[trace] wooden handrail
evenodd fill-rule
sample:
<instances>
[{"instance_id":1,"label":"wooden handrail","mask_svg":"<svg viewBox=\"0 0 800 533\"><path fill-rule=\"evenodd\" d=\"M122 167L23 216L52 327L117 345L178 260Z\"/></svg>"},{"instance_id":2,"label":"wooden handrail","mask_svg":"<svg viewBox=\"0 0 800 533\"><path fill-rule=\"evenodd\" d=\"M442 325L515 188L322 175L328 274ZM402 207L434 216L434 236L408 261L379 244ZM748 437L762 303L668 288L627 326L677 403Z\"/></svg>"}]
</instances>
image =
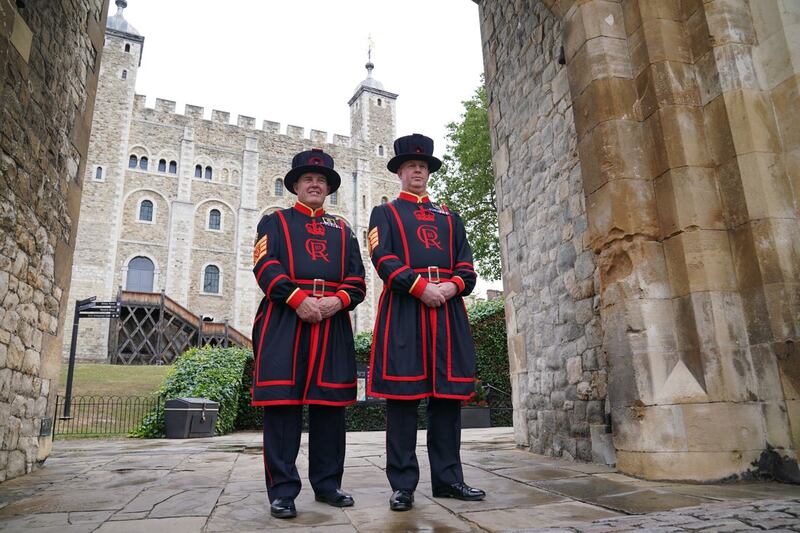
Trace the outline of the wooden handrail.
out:
<instances>
[{"instance_id":1,"label":"wooden handrail","mask_svg":"<svg viewBox=\"0 0 800 533\"><path fill-rule=\"evenodd\" d=\"M164 308L170 312L178 316L186 322L194 325L202 323L200 334L202 335L225 336L226 323L207 322L201 322L201 317L193 313L173 299L164 294ZM124 290L120 292L120 300L123 305L161 306L161 293L147 293ZM227 324L227 329L228 335L235 343L243 346L252 347L252 343L251 339L239 331Z\"/></svg>"}]
</instances>

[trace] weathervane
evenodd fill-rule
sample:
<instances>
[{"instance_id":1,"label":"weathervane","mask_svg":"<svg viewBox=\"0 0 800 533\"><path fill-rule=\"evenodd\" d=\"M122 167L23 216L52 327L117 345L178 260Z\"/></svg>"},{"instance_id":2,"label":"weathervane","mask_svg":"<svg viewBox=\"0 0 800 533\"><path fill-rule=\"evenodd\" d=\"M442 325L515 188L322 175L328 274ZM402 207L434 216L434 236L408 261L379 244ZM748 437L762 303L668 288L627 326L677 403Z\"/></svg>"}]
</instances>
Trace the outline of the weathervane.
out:
<instances>
[{"instance_id":1,"label":"weathervane","mask_svg":"<svg viewBox=\"0 0 800 533\"><path fill-rule=\"evenodd\" d=\"M372 40L371 34L368 34L368 62L371 62L371 55L374 45L373 38Z\"/></svg>"}]
</instances>

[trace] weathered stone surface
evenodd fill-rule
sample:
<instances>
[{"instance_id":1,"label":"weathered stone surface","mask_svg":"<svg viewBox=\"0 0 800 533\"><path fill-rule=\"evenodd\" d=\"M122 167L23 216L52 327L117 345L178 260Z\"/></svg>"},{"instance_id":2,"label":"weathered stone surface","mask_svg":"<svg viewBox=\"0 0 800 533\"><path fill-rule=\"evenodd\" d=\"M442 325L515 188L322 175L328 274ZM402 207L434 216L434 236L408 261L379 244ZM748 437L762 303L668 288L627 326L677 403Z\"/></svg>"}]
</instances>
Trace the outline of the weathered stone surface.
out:
<instances>
[{"instance_id":1,"label":"weathered stone surface","mask_svg":"<svg viewBox=\"0 0 800 533\"><path fill-rule=\"evenodd\" d=\"M9 479L32 470L47 457L52 438L38 436L41 418L54 415L45 411L51 396L50 380L56 377L60 356L56 339L59 320L63 321L62 295L68 286L82 181L77 175L84 170L96 85L107 0L82 0L61 4L14 3L0 0L0 69L3 81L3 95L0 99L0 303L0 415L0 480ZM42 371L44 366L55 366L56 371L49 375Z\"/></svg>"},{"instance_id":2,"label":"weathered stone surface","mask_svg":"<svg viewBox=\"0 0 800 533\"><path fill-rule=\"evenodd\" d=\"M589 231L582 188L581 167L577 164L576 129L593 132L604 127L607 120L633 105L635 94L629 80L625 86L612 75L618 66L609 62L591 67L585 80L568 79L568 69L558 64L561 24L541 3L534 3L530 11L522 5L511 7L502 2L484 2L481 7L484 36L489 26L501 46L484 49L490 102L503 101L503 107L517 112L490 112L500 224L501 246L512 377L516 442L537 451L591 460L586 410L567 396L577 397L578 382L583 393L604 401L605 393L599 375L606 365L598 363L593 351L600 342L598 310L594 304L595 272L594 253L589 247ZM609 47L616 50L623 33L620 7L612 2L583 3L570 10L570 22L564 23L576 32L565 45L570 61L586 62L599 50ZM602 95L603 106L572 106L568 85L587 84L586 95ZM533 67L523 78L518 66L519 57L525 57ZM581 368L584 355L593 360L593 368ZM512 38L518 27L525 29L520 41ZM619 87L626 87L627 92L620 96Z\"/></svg>"},{"instance_id":3,"label":"weathered stone surface","mask_svg":"<svg viewBox=\"0 0 800 533\"><path fill-rule=\"evenodd\" d=\"M533 55L506 36L518 32L516 24L531 30L533 42L548 42L548 27L539 32L539 2L503 8L484 0L480 16L491 19L492 33L484 33L484 54L494 73L487 81L493 107L506 113L490 114L494 149L503 144L504 176L498 176L499 198L511 198L500 207L504 265L517 335L535 328L526 341L529 395L514 398L526 411L524 419L532 448L543 442L553 444L545 453L576 454L603 409L591 407L595 422L585 425L586 402L603 397L607 382L614 439L623 470L653 478L717 479L742 473L768 442L789 462L796 458L800 372L793 361L800 334L800 195L800 112L797 103L800 48L797 9L786 2L625 0L615 7L599 0L572 3L544 2L563 18L563 39L571 95L586 213L582 242L590 244L596 270L589 285L582 248L564 246L579 235L577 221L565 216L556 232L540 230L568 194L556 187L543 202L524 193L544 190L551 168L561 169L559 151L547 148L553 131L547 119L550 104L530 106L526 95L546 96L548 45ZM557 428L568 417L575 440L564 439ZM552 282L560 277L570 299ZM542 324L555 324L551 331L537 329ZM537 249L533 255L520 252L524 247ZM614 26L622 13L624 28ZM558 19L549 28L561 32ZM731 431L730 420L743 421ZM723 439L709 437L727 431ZM533 13L537 21L524 24Z\"/></svg>"}]
</instances>

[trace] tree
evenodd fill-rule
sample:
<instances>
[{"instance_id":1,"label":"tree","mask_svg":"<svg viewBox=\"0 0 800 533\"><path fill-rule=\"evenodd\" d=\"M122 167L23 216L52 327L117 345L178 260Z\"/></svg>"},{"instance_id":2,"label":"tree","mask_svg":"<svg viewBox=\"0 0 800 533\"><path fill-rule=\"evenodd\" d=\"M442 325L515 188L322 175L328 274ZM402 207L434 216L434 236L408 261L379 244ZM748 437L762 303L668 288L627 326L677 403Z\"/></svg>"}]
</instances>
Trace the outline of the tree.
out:
<instances>
[{"instance_id":1,"label":"tree","mask_svg":"<svg viewBox=\"0 0 800 533\"><path fill-rule=\"evenodd\" d=\"M468 237L472 246L478 273L487 280L498 280L501 274L497 210L494 177L492 168L486 91L482 80L480 86L469 100L463 102L464 111L459 122L452 122L447 125L447 147L441 170L431 177L431 187L437 198L450 208L460 214L465 224Z\"/></svg>"}]
</instances>

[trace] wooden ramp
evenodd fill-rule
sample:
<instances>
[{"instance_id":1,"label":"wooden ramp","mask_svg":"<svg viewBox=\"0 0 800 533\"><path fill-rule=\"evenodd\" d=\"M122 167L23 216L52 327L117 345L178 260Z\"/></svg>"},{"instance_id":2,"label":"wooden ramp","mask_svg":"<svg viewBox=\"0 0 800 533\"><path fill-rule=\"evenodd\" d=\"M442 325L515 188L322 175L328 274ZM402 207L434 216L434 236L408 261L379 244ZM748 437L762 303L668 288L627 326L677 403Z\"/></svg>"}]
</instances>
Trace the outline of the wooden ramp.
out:
<instances>
[{"instance_id":1,"label":"wooden ramp","mask_svg":"<svg viewBox=\"0 0 800 533\"><path fill-rule=\"evenodd\" d=\"M117 298L121 310L119 318L112 320L109 342L110 363L115 364L171 364L176 357L190 348L208 345L223 347L234 346L252 347L251 339L226 323L204 322L200 316L194 314L163 293L147 293L128 291L120 291Z\"/></svg>"}]
</instances>

